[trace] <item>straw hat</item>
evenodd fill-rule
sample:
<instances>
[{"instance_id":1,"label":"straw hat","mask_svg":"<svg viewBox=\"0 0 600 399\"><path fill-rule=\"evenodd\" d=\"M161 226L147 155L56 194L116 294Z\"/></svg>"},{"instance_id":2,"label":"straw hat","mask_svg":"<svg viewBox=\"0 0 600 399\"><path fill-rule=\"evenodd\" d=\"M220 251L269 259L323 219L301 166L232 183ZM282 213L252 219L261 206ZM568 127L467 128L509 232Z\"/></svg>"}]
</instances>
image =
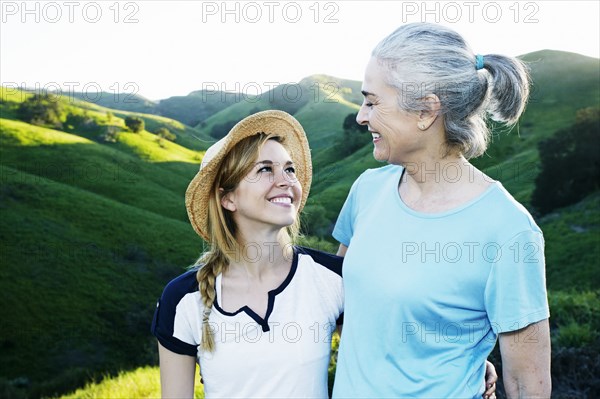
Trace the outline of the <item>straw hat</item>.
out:
<instances>
[{"instance_id":1,"label":"straw hat","mask_svg":"<svg viewBox=\"0 0 600 399\"><path fill-rule=\"evenodd\" d=\"M247 137L263 132L277 135L284 138L286 148L290 154L295 165L297 177L302 186L303 191L301 201L298 209L299 213L305 204L308 196L312 179L312 167L310 151L305 133L299 122L292 116L286 112L275 110L268 110L251 115L237 123L226 136L214 144L206 151L199 170L187 188L185 197L186 207L190 221L194 229L204 240L208 241L208 202L214 179L224 157L238 142Z\"/></svg>"}]
</instances>

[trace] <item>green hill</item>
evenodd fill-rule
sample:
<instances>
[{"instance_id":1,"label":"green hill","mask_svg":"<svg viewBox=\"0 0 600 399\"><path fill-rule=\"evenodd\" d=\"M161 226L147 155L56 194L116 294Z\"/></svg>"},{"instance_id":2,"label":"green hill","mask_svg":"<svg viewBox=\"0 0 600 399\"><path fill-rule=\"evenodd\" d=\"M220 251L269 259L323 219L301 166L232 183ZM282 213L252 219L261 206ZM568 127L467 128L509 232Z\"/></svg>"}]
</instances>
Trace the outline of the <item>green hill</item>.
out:
<instances>
[{"instance_id":1,"label":"green hill","mask_svg":"<svg viewBox=\"0 0 600 399\"><path fill-rule=\"evenodd\" d=\"M93 93L77 92L73 92L72 97L86 102L95 104L99 106L107 108L139 113L156 113L157 104L154 102L142 96L129 92L121 93L97 92ZM129 86L126 83L123 88L125 90L137 89L132 82Z\"/></svg>"},{"instance_id":2,"label":"green hill","mask_svg":"<svg viewBox=\"0 0 600 399\"><path fill-rule=\"evenodd\" d=\"M174 119L184 123L190 126L203 125L204 121L212 115L232 105L241 100L241 96L236 96L226 92L218 91L199 90L193 92L186 96L176 96L161 100L157 103L154 113Z\"/></svg>"},{"instance_id":3,"label":"green hill","mask_svg":"<svg viewBox=\"0 0 600 399\"><path fill-rule=\"evenodd\" d=\"M347 114L357 111L360 100L360 82L344 80L324 75L315 75L301 80L298 84L281 85L256 97L247 98L216 113L204 121L198 128L207 135L218 138L222 137L241 118L256 112L267 109L277 109L285 111L295 116L303 124L312 147L316 152L327 147L332 143L330 139L341 132L342 123Z\"/></svg>"},{"instance_id":4,"label":"green hill","mask_svg":"<svg viewBox=\"0 0 600 399\"><path fill-rule=\"evenodd\" d=\"M314 181L304 217L314 233L327 238L352 182L364 169L380 166L371 156L371 141L348 156L339 151L345 116L356 111L361 100L360 83L317 74L294 85L281 85L258 97L235 101L205 101L208 93L199 92L130 108L120 103L90 103L71 97L58 97L64 109L62 127L37 126L17 120L17 109L32 93L0 87L0 261L0 299L5 303L0 331L0 397L33 397L66 393L80 387L91 378L156 363L156 345L148 330L155 302L165 283L194 261L203 247L188 222L182 197L207 147L240 118L261 109L278 108L294 114L305 127L313 151ZM538 165L537 143L575 120L575 110L599 103L598 59L546 50L522 56L530 63L535 92L521 123L509 133L498 131L488 153L474 162L490 175L501 180L510 192L526 204L532 192ZM553 307L553 336L559 346L592 344L598 339L598 329L586 318L577 320L573 315L599 312L596 290L600 286L598 260L600 218L599 197L597 192L574 205L558 210L537 221L545 232L548 279ZM137 134L127 131L123 119L133 114L143 118L147 129ZM175 142L160 139L155 133L163 126L176 135ZM308 244L332 251L335 245L307 236ZM162 104L169 111L155 116ZM180 121L196 122L195 128ZM167 113L181 120L169 119Z\"/></svg>"}]
</instances>

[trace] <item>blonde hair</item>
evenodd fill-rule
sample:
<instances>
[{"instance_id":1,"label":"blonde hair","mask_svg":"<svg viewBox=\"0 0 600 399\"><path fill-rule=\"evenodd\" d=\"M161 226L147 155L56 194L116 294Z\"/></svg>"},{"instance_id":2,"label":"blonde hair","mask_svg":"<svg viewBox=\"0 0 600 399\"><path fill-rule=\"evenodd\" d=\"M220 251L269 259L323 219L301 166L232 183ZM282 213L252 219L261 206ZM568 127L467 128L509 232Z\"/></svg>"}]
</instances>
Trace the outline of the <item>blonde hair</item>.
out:
<instances>
[{"instance_id":1,"label":"blonde hair","mask_svg":"<svg viewBox=\"0 0 600 399\"><path fill-rule=\"evenodd\" d=\"M202 336L201 349L212 353L215 348L214 334L208 322L216 295L215 284L217 276L226 270L232 259L238 258L243 249L236 238L237 228L231 212L221 206L221 200L226 194L235 190L240 182L245 178L254 166L263 145L269 140L275 140L285 146L284 138L272 134L260 133L242 140L234 146L224 158L219 168L212 186L208 206L208 221L209 247L208 251L204 252L196 264L200 266L196 276L199 286L199 290L204 307L202 323ZM288 251L292 250L291 244L295 242L299 234L300 223L298 214L293 224L284 228L279 236L281 246Z\"/></svg>"}]
</instances>

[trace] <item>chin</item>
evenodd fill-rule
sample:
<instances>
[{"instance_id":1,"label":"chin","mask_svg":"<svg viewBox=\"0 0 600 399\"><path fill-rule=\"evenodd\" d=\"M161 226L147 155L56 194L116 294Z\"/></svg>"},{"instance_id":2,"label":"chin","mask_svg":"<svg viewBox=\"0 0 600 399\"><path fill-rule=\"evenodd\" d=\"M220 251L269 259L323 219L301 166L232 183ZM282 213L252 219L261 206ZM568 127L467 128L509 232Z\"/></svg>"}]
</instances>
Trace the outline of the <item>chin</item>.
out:
<instances>
[{"instance_id":1,"label":"chin","mask_svg":"<svg viewBox=\"0 0 600 399\"><path fill-rule=\"evenodd\" d=\"M373 154L374 159L379 162L386 162L388 161L388 157L387 154L384 154L379 151L376 150L378 149L374 149Z\"/></svg>"}]
</instances>

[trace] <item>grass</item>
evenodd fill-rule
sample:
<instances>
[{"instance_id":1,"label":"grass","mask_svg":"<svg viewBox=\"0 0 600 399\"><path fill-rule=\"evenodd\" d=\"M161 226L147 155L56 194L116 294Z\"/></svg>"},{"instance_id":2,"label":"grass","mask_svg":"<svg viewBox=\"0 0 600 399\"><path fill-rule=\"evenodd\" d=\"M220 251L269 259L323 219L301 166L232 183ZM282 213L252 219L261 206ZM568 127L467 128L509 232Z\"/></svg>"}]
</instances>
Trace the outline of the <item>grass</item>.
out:
<instances>
[{"instance_id":1,"label":"grass","mask_svg":"<svg viewBox=\"0 0 600 399\"><path fill-rule=\"evenodd\" d=\"M60 396L60 399L112 399L135 398L158 398L161 396L160 385L160 372L158 367L153 367L147 366L138 368L132 371L122 371L115 377L107 376L102 381L86 383L86 386L66 395ZM198 399L204 398L204 394L202 385L200 379L198 369L196 370L195 393L194 397Z\"/></svg>"}]
</instances>

